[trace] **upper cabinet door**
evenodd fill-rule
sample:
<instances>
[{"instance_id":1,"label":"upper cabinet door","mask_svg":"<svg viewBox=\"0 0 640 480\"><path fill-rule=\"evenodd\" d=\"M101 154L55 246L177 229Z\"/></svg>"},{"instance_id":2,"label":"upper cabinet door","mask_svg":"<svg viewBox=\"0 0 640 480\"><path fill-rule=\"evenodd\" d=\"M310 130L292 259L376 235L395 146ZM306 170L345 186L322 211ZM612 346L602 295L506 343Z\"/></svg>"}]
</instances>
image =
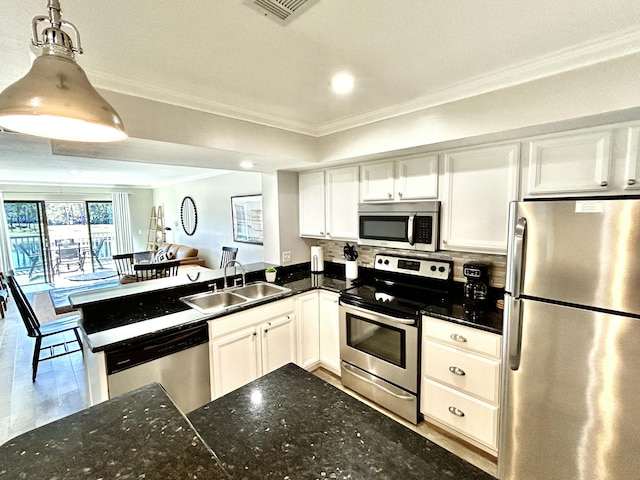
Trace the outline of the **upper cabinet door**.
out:
<instances>
[{"instance_id":1,"label":"upper cabinet door","mask_svg":"<svg viewBox=\"0 0 640 480\"><path fill-rule=\"evenodd\" d=\"M326 236L333 239L348 240L356 240L358 236L358 219L357 215L358 211L359 179L359 170L357 166L338 168L326 170L326 225L327 227Z\"/></svg>"},{"instance_id":2,"label":"upper cabinet door","mask_svg":"<svg viewBox=\"0 0 640 480\"><path fill-rule=\"evenodd\" d=\"M438 155L420 155L397 160L397 177L395 186L396 196L397 200L413 201L417 200L436 199L438 195Z\"/></svg>"},{"instance_id":3,"label":"upper cabinet door","mask_svg":"<svg viewBox=\"0 0 640 480\"><path fill-rule=\"evenodd\" d=\"M549 137L529 142L530 148L530 154L525 197L546 196L569 194L577 195L581 194L592 195L596 192L606 192L610 190L611 140L611 130Z\"/></svg>"},{"instance_id":4,"label":"upper cabinet door","mask_svg":"<svg viewBox=\"0 0 640 480\"><path fill-rule=\"evenodd\" d=\"M324 171L315 171L313 172L303 172L299 174L299 211L300 233L301 236L317 237L324 238L325 234L325 175Z\"/></svg>"},{"instance_id":5,"label":"upper cabinet door","mask_svg":"<svg viewBox=\"0 0 640 480\"><path fill-rule=\"evenodd\" d=\"M625 164L625 171L624 190L635 190L640 189L640 167L639 163L640 147L640 126L627 128L627 146Z\"/></svg>"},{"instance_id":6,"label":"upper cabinet door","mask_svg":"<svg viewBox=\"0 0 640 480\"><path fill-rule=\"evenodd\" d=\"M360 200L363 202L389 201L394 200L394 161L381 162L365 164L360 167L361 179L361 193Z\"/></svg>"},{"instance_id":7,"label":"upper cabinet door","mask_svg":"<svg viewBox=\"0 0 640 480\"><path fill-rule=\"evenodd\" d=\"M445 250L455 250L501 254L506 254L508 209L509 202L518 199L518 187L519 143L486 148L445 153L441 196L442 210L441 247Z\"/></svg>"}]
</instances>

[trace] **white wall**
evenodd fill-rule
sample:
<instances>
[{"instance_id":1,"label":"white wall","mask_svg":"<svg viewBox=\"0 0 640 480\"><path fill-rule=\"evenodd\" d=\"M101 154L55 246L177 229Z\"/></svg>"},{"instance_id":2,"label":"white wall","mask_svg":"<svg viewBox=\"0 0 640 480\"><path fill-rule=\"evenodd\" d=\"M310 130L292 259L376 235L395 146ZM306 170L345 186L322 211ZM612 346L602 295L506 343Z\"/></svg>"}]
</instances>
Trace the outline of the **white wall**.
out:
<instances>
[{"instance_id":1,"label":"white wall","mask_svg":"<svg viewBox=\"0 0 640 480\"><path fill-rule=\"evenodd\" d=\"M198 248L200 258L204 259L208 268L219 268L222 246L234 246L239 248L237 259L244 264L263 261L263 246L233 241L231 202L231 196L262 194L261 173L235 172L199 180L153 189L153 204L162 206L164 211L165 225L172 228L172 234L168 234L167 241ZM185 195L193 198L197 211L197 227L193 236L187 236L180 224L180 206Z\"/></svg>"}]
</instances>

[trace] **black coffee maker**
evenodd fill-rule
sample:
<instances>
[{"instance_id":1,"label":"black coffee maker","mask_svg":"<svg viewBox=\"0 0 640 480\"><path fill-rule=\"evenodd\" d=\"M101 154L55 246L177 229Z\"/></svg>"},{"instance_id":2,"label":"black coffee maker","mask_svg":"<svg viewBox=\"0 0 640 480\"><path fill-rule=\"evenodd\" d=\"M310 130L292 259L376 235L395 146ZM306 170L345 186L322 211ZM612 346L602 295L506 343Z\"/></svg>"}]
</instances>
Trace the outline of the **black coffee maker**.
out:
<instances>
[{"instance_id":1,"label":"black coffee maker","mask_svg":"<svg viewBox=\"0 0 640 480\"><path fill-rule=\"evenodd\" d=\"M488 274L489 266L487 263L475 262L468 262L463 265L463 273L468 282L464 285L464 296L463 301L465 307L475 310L481 309L487 304L488 288Z\"/></svg>"}]
</instances>

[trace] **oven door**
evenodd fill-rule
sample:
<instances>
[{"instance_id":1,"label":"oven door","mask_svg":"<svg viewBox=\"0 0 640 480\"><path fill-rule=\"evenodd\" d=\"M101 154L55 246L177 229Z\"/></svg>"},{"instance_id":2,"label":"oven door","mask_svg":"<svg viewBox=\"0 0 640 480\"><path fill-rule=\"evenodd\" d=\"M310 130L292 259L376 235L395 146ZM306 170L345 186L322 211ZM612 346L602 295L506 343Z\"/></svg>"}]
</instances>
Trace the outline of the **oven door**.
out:
<instances>
[{"instance_id":1,"label":"oven door","mask_svg":"<svg viewBox=\"0 0 640 480\"><path fill-rule=\"evenodd\" d=\"M405 319L393 317L350 305L340 303L340 354L342 360L384 380L413 393L418 394L419 338L419 332L416 319Z\"/></svg>"}]
</instances>

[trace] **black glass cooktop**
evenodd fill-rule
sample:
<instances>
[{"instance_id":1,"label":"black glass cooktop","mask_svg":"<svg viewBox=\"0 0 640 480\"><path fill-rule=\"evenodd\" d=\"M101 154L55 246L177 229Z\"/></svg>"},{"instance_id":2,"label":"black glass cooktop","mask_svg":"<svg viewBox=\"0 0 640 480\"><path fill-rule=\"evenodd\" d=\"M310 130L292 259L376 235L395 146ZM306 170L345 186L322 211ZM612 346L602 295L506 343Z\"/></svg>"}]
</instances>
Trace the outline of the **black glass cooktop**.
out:
<instances>
[{"instance_id":1,"label":"black glass cooktop","mask_svg":"<svg viewBox=\"0 0 640 480\"><path fill-rule=\"evenodd\" d=\"M436 288L423 285L400 284L381 281L356 286L341 292L341 302L399 318L417 318L422 310L428 305L445 305L448 298L448 291L440 285Z\"/></svg>"}]
</instances>

